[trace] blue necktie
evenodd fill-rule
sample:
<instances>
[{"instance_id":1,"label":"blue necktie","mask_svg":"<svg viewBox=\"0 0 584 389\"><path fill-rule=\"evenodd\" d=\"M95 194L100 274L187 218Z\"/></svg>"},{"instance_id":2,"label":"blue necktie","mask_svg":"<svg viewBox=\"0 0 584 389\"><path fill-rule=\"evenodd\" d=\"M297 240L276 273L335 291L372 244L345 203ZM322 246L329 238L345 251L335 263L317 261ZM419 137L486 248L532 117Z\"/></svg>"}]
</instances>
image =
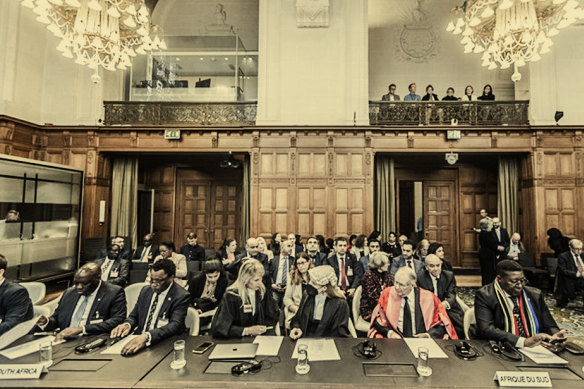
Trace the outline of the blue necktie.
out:
<instances>
[{"instance_id":1,"label":"blue necktie","mask_svg":"<svg viewBox=\"0 0 584 389\"><path fill-rule=\"evenodd\" d=\"M282 284L285 285L287 284L287 278L288 268L287 263L288 259L286 256L282 264L283 268L282 273Z\"/></svg>"},{"instance_id":2,"label":"blue necktie","mask_svg":"<svg viewBox=\"0 0 584 389\"><path fill-rule=\"evenodd\" d=\"M73 328L82 326L82 321L83 315L87 306L88 298L88 296L82 296L82 301L78 309L75 313L71 320L70 327L74 327Z\"/></svg>"}]
</instances>

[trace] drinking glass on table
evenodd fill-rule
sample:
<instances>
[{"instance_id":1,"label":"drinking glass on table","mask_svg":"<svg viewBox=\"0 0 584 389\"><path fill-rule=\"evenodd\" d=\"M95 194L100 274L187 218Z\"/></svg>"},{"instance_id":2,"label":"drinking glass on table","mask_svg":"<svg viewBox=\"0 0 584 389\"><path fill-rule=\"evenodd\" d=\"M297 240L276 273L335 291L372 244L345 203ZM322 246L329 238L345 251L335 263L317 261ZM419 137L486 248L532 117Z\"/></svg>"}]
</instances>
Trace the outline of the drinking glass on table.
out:
<instances>
[{"instance_id":1,"label":"drinking glass on table","mask_svg":"<svg viewBox=\"0 0 584 389\"><path fill-rule=\"evenodd\" d=\"M418 349L417 370L421 377L422 376L429 376L432 374L432 370L430 366L429 365L429 352L428 348L424 347L419 347Z\"/></svg>"},{"instance_id":2,"label":"drinking glass on table","mask_svg":"<svg viewBox=\"0 0 584 389\"><path fill-rule=\"evenodd\" d=\"M297 348L297 359L296 372L301 375L306 374L310 371L310 367L308 359L307 350L308 352L308 346L305 344L299 344Z\"/></svg>"},{"instance_id":3,"label":"drinking glass on table","mask_svg":"<svg viewBox=\"0 0 584 389\"><path fill-rule=\"evenodd\" d=\"M174 348L173 361L171 364L171 368L174 369L179 369L183 368L186 364L185 353L185 341L183 340L178 340L174 342Z\"/></svg>"},{"instance_id":4,"label":"drinking glass on table","mask_svg":"<svg viewBox=\"0 0 584 389\"><path fill-rule=\"evenodd\" d=\"M52 342L48 341L49 342L44 342L39 345L39 362L44 365L48 366L52 365L53 361L52 360Z\"/></svg>"}]
</instances>

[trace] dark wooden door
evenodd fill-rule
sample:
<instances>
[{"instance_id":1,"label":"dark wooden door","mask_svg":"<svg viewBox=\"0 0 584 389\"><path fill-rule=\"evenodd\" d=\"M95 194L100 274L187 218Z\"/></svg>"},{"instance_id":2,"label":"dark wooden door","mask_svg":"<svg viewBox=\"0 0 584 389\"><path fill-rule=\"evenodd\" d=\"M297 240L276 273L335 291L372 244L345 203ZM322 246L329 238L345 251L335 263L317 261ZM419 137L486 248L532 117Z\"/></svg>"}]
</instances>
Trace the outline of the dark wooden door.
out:
<instances>
[{"instance_id":1,"label":"dark wooden door","mask_svg":"<svg viewBox=\"0 0 584 389\"><path fill-rule=\"evenodd\" d=\"M458 266L459 262L456 244L457 240L456 227L456 219L455 206L456 202L455 181L423 181L424 202L424 229L426 238L432 242L439 242L444 245L447 260L454 266Z\"/></svg>"},{"instance_id":2,"label":"dark wooden door","mask_svg":"<svg viewBox=\"0 0 584 389\"><path fill-rule=\"evenodd\" d=\"M225 238L229 237L237 239L240 235L241 225L242 183L232 179L216 179L206 174L189 169L182 169L178 171L176 213L175 242L177 246L184 244L186 235L191 232L195 232L198 237L198 242L201 246L219 248Z\"/></svg>"}]
</instances>

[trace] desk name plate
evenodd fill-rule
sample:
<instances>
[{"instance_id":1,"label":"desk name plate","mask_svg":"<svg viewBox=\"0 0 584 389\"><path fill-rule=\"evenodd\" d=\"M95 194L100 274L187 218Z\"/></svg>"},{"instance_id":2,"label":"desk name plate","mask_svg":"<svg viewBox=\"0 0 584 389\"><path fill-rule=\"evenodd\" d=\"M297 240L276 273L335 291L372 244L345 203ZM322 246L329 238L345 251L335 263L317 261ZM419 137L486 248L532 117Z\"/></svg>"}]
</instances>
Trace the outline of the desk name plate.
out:
<instances>
[{"instance_id":1,"label":"desk name plate","mask_svg":"<svg viewBox=\"0 0 584 389\"><path fill-rule=\"evenodd\" d=\"M11 379L36 379L40 378L41 373L48 371L45 365L38 363L40 364L8 364L0 365L0 380Z\"/></svg>"},{"instance_id":2,"label":"desk name plate","mask_svg":"<svg viewBox=\"0 0 584 389\"><path fill-rule=\"evenodd\" d=\"M498 383L500 387L552 387L552 383L548 372L532 372L510 371L497 371L494 378Z\"/></svg>"}]
</instances>

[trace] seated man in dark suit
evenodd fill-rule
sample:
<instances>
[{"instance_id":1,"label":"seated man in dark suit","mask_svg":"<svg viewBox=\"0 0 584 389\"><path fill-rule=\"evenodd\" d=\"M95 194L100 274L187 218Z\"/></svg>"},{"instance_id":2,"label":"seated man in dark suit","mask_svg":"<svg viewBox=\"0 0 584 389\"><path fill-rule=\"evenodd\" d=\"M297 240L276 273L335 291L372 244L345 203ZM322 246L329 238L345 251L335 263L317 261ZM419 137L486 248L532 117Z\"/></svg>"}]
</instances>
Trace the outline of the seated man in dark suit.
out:
<instances>
[{"instance_id":1,"label":"seated man in dark suit","mask_svg":"<svg viewBox=\"0 0 584 389\"><path fill-rule=\"evenodd\" d=\"M373 240L368 241L369 254L367 255L362 256L359 260L360 264L362 265L363 271L364 273L368 271L369 269L369 263L371 255L376 252L380 251L381 247L381 245L380 241L376 239L371 239ZM388 257L388 258L391 264L391 258Z\"/></svg>"},{"instance_id":2,"label":"seated man in dark suit","mask_svg":"<svg viewBox=\"0 0 584 389\"><path fill-rule=\"evenodd\" d=\"M236 261L240 261L244 258L252 258L258 260L263 265L266 272L267 272L269 267L269 263L267 255L259 251L259 241L255 238L249 238L246 242L245 248L244 252L236 256ZM241 263L237 267L237 272L239 272L239 268L241 267Z\"/></svg>"},{"instance_id":3,"label":"seated man in dark suit","mask_svg":"<svg viewBox=\"0 0 584 389\"><path fill-rule=\"evenodd\" d=\"M414 246L412 241L407 240L402 244L401 251L401 255L394 258L391 264L390 269L390 274L395 278L396 271L401 267L407 266L412 269L417 274L423 270L423 265L421 261L414 258L413 257L414 252L413 248Z\"/></svg>"},{"instance_id":4,"label":"seated man in dark suit","mask_svg":"<svg viewBox=\"0 0 584 389\"><path fill-rule=\"evenodd\" d=\"M132 256L129 249L125 248L125 238L121 236L118 235L111 238L111 245L118 245L120 252L119 258L129 260L133 257ZM105 249L107 250L102 250L96 258L96 259L100 259L106 257L107 255L107 251L109 250Z\"/></svg>"},{"instance_id":5,"label":"seated man in dark suit","mask_svg":"<svg viewBox=\"0 0 584 389\"><path fill-rule=\"evenodd\" d=\"M295 259L291 255L293 248L293 241L287 240L280 243L280 254L273 258L269 265L269 272L273 299L277 304L279 309L282 310L284 297L288 281L290 269Z\"/></svg>"},{"instance_id":6,"label":"seated man in dark suit","mask_svg":"<svg viewBox=\"0 0 584 389\"><path fill-rule=\"evenodd\" d=\"M152 234L146 234L143 239L143 245L138 246L132 258L133 260L143 262L151 262L160 254L158 246L152 243L153 241Z\"/></svg>"},{"instance_id":7,"label":"seated man in dark suit","mask_svg":"<svg viewBox=\"0 0 584 389\"><path fill-rule=\"evenodd\" d=\"M545 303L543 294L539 289L524 286L526 281L521 265L513 260L502 260L497 265L497 275L495 280L479 289L475 297L475 313L477 325L477 335L485 339L512 343L516 347L534 347L540 344L547 345L550 341L562 337L564 332L559 330Z\"/></svg>"},{"instance_id":8,"label":"seated man in dark suit","mask_svg":"<svg viewBox=\"0 0 584 389\"><path fill-rule=\"evenodd\" d=\"M101 277L102 281L108 281L113 284L118 286L125 287L129 279L130 265L130 261L125 259L120 259L120 247L115 244L108 248L107 256L103 258L93 261L101 267Z\"/></svg>"},{"instance_id":9,"label":"seated man in dark suit","mask_svg":"<svg viewBox=\"0 0 584 389\"><path fill-rule=\"evenodd\" d=\"M125 291L120 287L101 280L101 269L96 263L89 263L82 266L76 273L73 280L74 285L65 291L53 315L49 318L41 316L36 325L43 331L61 330L56 337L56 341L80 335L91 335L107 333L125 320L127 311Z\"/></svg>"},{"instance_id":10,"label":"seated man in dark suit","mask_svg":"<svg viewBox=\"0 0 584 389\"><path fill-rule=\"evenodd\" d=\"M558 258L557 283L558 287L557 294L557 307L565 307L569 301L575 298L576 291L584 291L584 261L582 256L583 248L583 242L577 239L573 239L568 242L570 250L560 254Z\"/></svg>"},{"instance_id":11,"label":"seated man in dark suit","mask_svg":"<svg viewBox=\"0 0 584 389\"><path fill-rule=\"evenodd\" d=\"M338 285L345 294L350 307L354 292L361 283L361 279L363 275L363 268L357 259L355 255L347 252L347 240L341 236L335 239L334 248L335 254L326 258L326 264L330 265L335 271L338 281Z\"/></svg>"},{"instance_id":12,"label":"seated man in dark suit","mask_svg":"<svg viewBox=\"0 0 584 389\"><path fill-rule=\"evenodd\" d=\"M319 266L323 264L326 259L326 254L319 251L319 243L316 237L309 237L307 240L307 252L311 260L315 266Z\"/></svg>"},{"instance_id":13,"label":"seated man in dark suit","mask_svg":"<svg viewBox=\"0 0 584 389\"><path fill-rule=\"evenodd\" d=\"M426 256L425 269L417 275L417 283L419 287L432 292L439 298L456 330L457 334L464 335L464 313L456 299L456 282L453 271L442 270L442 261L436 254L429 254Z\"/></svg>"},{"instance_id":14,"label":"seated man in dark suit","mask_svg":"<svg viewBox=\"0 0 584 389\"><path fill-rule=\"evenodd\" d=\"M458 339L457 335L445 310L437 296L427 290L416 287L417 278L412 268L403 266L396 273L393 286L386 288L381 294L378 304L372 314L371 327L368 334L370 338L398 338L416 337Z\"/></svg>"},{"instance_id":15,"label":"seated man in dark suit","mask_svg":"<svg viewBox=\"0 0 584 389\"><path fill-rule=\"evenodd\" d=\"M8 266L6 258L0 253L0 336L19 324L34 317L33 306L27 290L22 286L16 283L11 282L4 277Z\"/></svg>"},{"instance_id":16,"label":"seated man in dark suit","mask_svg":"<svg viewBox=\"0 0 584 389\"><path fill-rule=\"evenodd\" d=\"M144 286L139 295L136 305L125 322L119 325L111 331L111 338L124 337L131 333L139 335L127 343L122 349L122 355L130 355L172 336L181 334L185 329L185 320L190 299L189 293L179 285L174 282L176 267L173 261L169 259L161 259L153 263L150 272L150 286Z\"/></svg>"},{"instance_id":17,"label":"seated man in dark suit","mask_svg":"<svg viewBox=\"0 0 584 389\"><path fill-rule=\"evenodd\" d=\"M517 262L520 253L525 253L526 251L525 247L521 241L521 237L519 233L513 233L510 240L510 244L506 252L506 259L516 260Z\"/></svg>"},{"instance_id":18,"label":"seated man in dark suit","mask_svg":"<svg viewBox=\"0 0 584 389\"><path fill-rule=\"evenodd\" d=\"M198 244L198 238L196 233L190 232L186 237L188 243L180 248L180 254L184 255L187 261L205 261L205 249Z\"/></svg>"}]
</instances>

